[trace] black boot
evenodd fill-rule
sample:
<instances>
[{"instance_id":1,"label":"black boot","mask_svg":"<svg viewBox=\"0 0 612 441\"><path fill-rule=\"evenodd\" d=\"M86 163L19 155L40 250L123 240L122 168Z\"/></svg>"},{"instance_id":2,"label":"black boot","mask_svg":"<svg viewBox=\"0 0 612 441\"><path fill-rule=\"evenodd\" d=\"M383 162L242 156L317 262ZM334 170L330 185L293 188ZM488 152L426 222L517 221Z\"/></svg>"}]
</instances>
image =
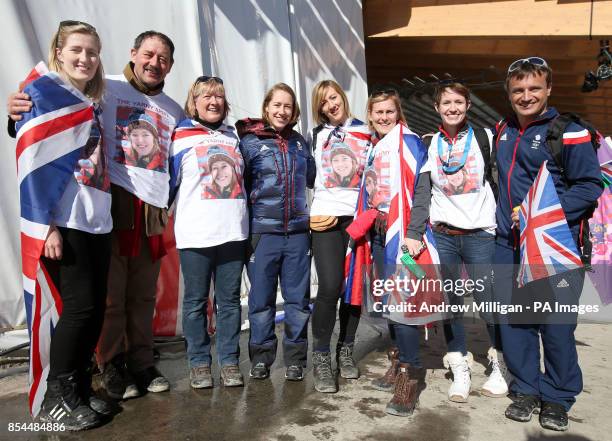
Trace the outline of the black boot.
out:
<instances>
[{"instance_id":1,"label":"black boot","mask_svg":"<svg viewBox=\"0 0 612 441\"><path fill-rule=\"evenodd\" d=\"M113 416L120 412L117 404L104 399L94 393L92 385L93 367L90 366L82 371L78 379L78 388L79 394L84 403L88 404L90 408L99 414L106 416Z\"/></svg>"},{"instance_id":2,"label":"black boot","mask_svg":"<svg viewBox=\"0 0 612 441\"><path fill-rule=\"evenodd\" d=\"M63 424L66 430L75 431L90 429L99 425L100 421L98 414L85 404L79 396L75 372L58 376L56 380L47 380L47 390L41 408L39 415L39 419L44 422Z\"/></svg>"}]
</instances>

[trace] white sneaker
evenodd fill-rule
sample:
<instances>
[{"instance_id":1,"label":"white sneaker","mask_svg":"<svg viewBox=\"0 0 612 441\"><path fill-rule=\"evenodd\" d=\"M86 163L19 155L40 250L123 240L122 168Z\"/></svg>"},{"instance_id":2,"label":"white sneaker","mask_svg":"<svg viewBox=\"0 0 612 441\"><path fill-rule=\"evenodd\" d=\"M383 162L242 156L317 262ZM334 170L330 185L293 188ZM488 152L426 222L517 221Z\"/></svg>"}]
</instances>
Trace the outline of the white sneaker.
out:
<instances>
[{"instance_id":1,"label":"white sneaker","mask_svg":"<svg viewBox=\"0 0 612 441\"><path fill-rule=\"evenodd\" d=\"M450 401L463 403L466 402L471 388L471 368L473 364L473 357L471 353L468 353L465 357L459 352L450 352L445 355L443 359L443 363L446 368L450 368L453 374L453 381L448 391L448 396Z\"/></svg>"},{"instance_id":2,"label":"white sneaker","mask_svg":"<svg viewBox=\"0 0 612 441\"><path fill-rule=\"evenodd\" d=\"M508 392L508 385L506 379L510 375L507 371L507 369L503 360L503 356L501 352L499 354L492 346L488 352L488 359L492 369L490 376L481 389L482 394L489 397L505 397Z\"/></svg>"},{"instance_id":3,"label":"white sneaker","mask_svg":"<svg viewBox=\"0 0 612 441\"><path fill-rule=\"evenodd\" d=\"M487 354L491 368L491 374L486 382L482 386L479 392L486 396L495 398L504 397L508 394L508 383L506 383L506 378L509 374L505 364L503 361L503 355L495 350L495 348L489 348L489 352Z\"/></svg>"}]
</instances>

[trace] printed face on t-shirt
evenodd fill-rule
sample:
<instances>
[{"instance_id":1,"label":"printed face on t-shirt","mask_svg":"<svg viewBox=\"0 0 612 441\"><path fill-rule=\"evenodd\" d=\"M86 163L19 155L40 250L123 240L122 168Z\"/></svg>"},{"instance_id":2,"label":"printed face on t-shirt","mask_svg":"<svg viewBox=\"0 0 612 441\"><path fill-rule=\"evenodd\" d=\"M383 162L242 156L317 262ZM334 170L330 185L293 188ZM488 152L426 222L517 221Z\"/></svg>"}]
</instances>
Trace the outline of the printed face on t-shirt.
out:
<instances>
[{"instance_id":1,"label":"printed face on t-shirt","mask_svg":"<svg viewBox=\"0 0 612 441\"><path fill-rule=\"evenodd\" d=\"M83 149L82 156L77 163L74 172L74 176L79 184L95 188L102 191L106 192L110 191L110 178L107 172L106 163L100 133L94 124L89 139L86 145Z\"/></svg>"},{"instance_id":2,"label":"printed face on t-shirt","mask_svg":"<svg viewBox=\"0 0 612 441\"><path fill-rule=\"evenodd\" d=\"M162 172L166 172L167 152L170 137L169 122L166 116L151 109L141 109L129 106L118 106L116 110L116 147L113 161L131 167Z\"/></svg>"},{"instance_id":3,"label":"printed face on t-shirt","mask_svg":"<svg viewBox=\"0 0 612 441\"><path fill-rule=\"evenodd\" d=\"M155 139L154 134L150 131L144 128L135 128L129 133L129 138L132 148L135 150L139 157L147 156L151 154L155 147Z\"/></svg>"},{"instance_id":4,"label":"printed face on t-shirt","mask_svg":"<svg viewBox=\"0 0 612 441\"><path fill-rule=\"evenodd\" d=\"M331 159L332 165L332 169L342 178L352 177L355 171L355 167L356 165L352 158L346 154L337 154Z\"/></svg>"},{"instance_id":5,"label":"printed face on t-shirt","mask_svg":"<svg viewBox=\"0 0 612 441\"><path fill-rule=\"evenodd\" d=\"M244 199L242 183L243 160L233 144L225 144L220 140L215 140L212 144L208 143L195 146L194 150L197 158L198 166L200 173L201 199Z\"/></svg>"},{"instance_id":6,"label":"printed face on t-shirt","mask_svg":"<svg viewBox=\"0 0 612 441\"><path fill-rule=\"evenodd\" d=\"M214 182L221 188L225 188L231 185L234 174L232 166L228 162L224 161L216 161L211 167L211 174Z\"/></svg>"}]
</instances>

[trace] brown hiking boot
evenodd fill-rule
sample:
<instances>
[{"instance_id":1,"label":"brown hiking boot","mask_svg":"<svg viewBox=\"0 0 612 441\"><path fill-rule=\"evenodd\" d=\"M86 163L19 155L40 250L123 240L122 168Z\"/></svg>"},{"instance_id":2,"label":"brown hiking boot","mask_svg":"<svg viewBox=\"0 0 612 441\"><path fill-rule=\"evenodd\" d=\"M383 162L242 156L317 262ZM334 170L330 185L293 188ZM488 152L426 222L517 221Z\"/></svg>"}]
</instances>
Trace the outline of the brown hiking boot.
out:
<instances>
[{"instance_id":1,"label":"brown hiking boot","mask_svg":"<svg viewBox=\"0 0 612 441\"><path fill-rule=\"evenodd\" d=\"M371 384L375 389L382 391L393 391L399 366L399 350L397 347L393 347L388 350L387 355L388 358L391 363L391 365L385 374L380 378L373 380Z\"/></svg>"},{"instance_id":2,"label":"brown hiking boot","mask_svg":"<svg viewBox=\"0 0 612 441\"><path fill-rule=\"evenodd\" d=\"M409 372L410 366L408 363L400 363L395 384L394 394L390 401L387 405L385 410L387 414L404 417L412 415L416 406L417 406L420 386L418 379L412 379ZM415 375L419 375L420 371L414 370Z\"/></svg>"}]
</instances>

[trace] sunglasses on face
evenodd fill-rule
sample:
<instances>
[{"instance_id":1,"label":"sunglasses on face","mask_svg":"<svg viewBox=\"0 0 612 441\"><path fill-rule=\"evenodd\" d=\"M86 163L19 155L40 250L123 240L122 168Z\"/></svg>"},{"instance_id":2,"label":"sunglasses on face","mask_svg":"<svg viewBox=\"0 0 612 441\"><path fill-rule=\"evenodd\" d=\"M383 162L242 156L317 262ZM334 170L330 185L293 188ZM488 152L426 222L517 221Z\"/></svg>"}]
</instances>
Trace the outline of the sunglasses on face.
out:
<instances>
[{"instance_id":1,"label":"sunglasses on face","mask_svg":"<svg viewBox=\"0 0 612 441\"><path fill-rule=\"evenodd\" d=\"M213 80L218 83L221 84L223 84L223 80L221 78L214 76L208 76L204 75L199 77L198 77L195 82L195 84L203 83Z\"/></svg>"},{"instance_id":2,"label":"sunglasses on face","mask_svg":"<svg viewBox=\"0 0 612 441\"><path fill-rule=\"evenodd\" d=\"M536 66L548 68L548 64L543 58L539 57L529 57L525 58L519 59L510 64L507 73L508 75L522 67L525 64L530 64Z\"/></svg>"}]
</instances>

